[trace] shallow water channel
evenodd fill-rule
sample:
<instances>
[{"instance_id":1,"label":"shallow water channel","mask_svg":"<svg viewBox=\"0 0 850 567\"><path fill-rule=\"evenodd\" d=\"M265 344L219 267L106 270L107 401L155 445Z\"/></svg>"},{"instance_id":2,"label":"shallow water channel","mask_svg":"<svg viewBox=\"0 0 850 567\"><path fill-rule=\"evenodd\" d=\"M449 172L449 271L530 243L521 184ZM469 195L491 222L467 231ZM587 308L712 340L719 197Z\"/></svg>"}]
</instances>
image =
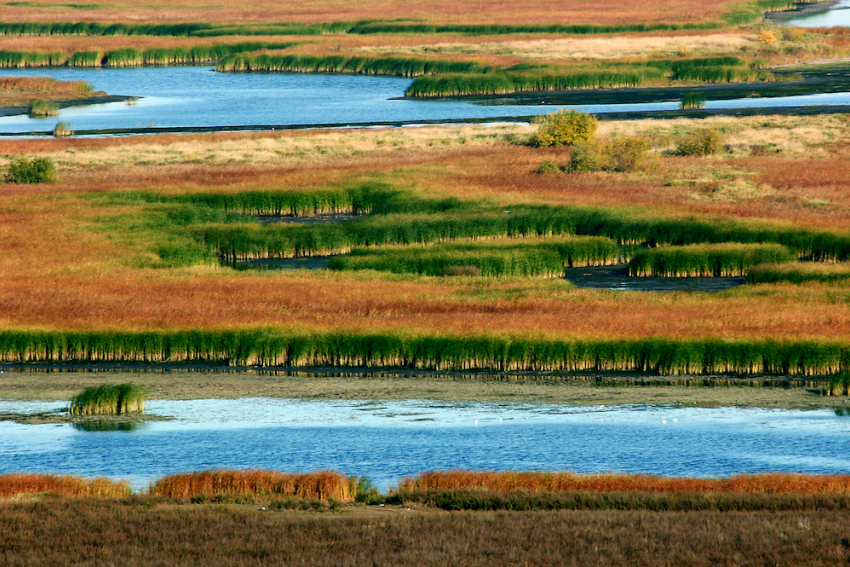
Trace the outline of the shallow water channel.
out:
<instances>
[{"instance_id":1,"label":"shallow water channel","mask_svg":"<svg viewBox=\"0 0 850 567\"><path fill-rule=\"evenodd\" d=\"M433 120L484 119L541 114L560 108L574 108L592 113L678 110L679 102L628 104L590 104L573 106L485 105L470 101L399 100L412 79L371 76L282 74L247 74L215 73L212 67L156 67L121 69L22 69L2 70L5 76L50 76L60 80L84 80L111 95L135 96L142 97L133 105L119 102L63 109L58 117L34 119L21 115L0 118L0 133L52 132L57 122L67 122L73 131L121 129L231 127L339 124ZM850 105L850 92L811 95L707 101L706 109L784 107L812 105Z\"/></svg>"},{"instance_id":2,"label":"shallow water channel","mask_svg":"<svg viewBox=\"0 0 850 567\"><path fill-rule=\"evenodd\" d=\"M568 470L582 472L624 472L676 476L718 476L771 471L828 474L850 474L850 453L842 449L850 440L850 420L839 411L770 410L751 408L701 408L674 406L588 406L434 402L426 400L373 402L351 401L307 401L259 398L230 400L149 401L147 412L175 417L172 421L151 422L123 431L83 431L71 425L24 425L0 422L0 472L44 472L101 475L130 480L137 489L166 474L215 468L260 468L292 472L334 469L348 474L369 476L382 490L395 484L400 477L430 470L467 469L506 470ZM0 412L34 412L57 408L57 402L0 402Z\"/></svg>"}]
</instances>

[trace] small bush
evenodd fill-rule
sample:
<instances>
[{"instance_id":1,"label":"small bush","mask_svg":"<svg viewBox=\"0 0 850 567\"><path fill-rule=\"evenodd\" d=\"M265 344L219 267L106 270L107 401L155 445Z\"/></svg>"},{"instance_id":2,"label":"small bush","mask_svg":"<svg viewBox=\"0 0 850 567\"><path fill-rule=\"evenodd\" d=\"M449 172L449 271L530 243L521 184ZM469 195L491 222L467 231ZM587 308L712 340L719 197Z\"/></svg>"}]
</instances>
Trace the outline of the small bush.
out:
<instances>
[{"instance_id":1,"label":"small bush","mask_svg":"<svg viewBox=\"0 0 850 567\"><path fill-rule=\"evenodd\" d=\"M784 27L782 35L784 40L793 42L797 42L802 41L805 37L805 33L801 28L797 27Z\"/></svg>"},{"instance_id":2,"label":"small bush","mask_svg":"<svg viewBox=\"0 0 850 567\"><path fill-rule=\"evenodd\" d=\"M554 161L550 160L544 160L540 165L536 171L536 173L541 174L545 174L560 173L562 170Z\"/></svg>"},{"instance_id":3,"label":"small bush","mask_svg":"<svg viewBox=\"0 0 850 567\"><path fill-rule=\"evenodd\" d=\"M599 157L599 152L596 144L582 140L573 145L567 170L571 172L589 172L600 170Z\"/></svg>"},{"instance_id":4,"label":"small bush","mask_svg":"<svg viewBox=\"0 0 850 567\"><path fill-rule=\"evenodd\" d=\"M724 144L724 138L722 134L716 130L711 128L703 128L696 131L681 141L677 146L675 153L681 156L703 156L715 154L723 148Z\"/></svg>"},{"instance_id":5,"label":"small bush","mask_svg":"<svg viewBox=\"0 0 850 567\"><path fill-rule=\"evenodd\" d=\"M763 45L773 45L777 43L777 39L775 34L772 29L764 28L758 33L757 37L757 41Z\"/></svg>"},{"instance_id":6,"label":"small bush","mask_svg":"<svg viewBox=\"0 0 850 567\"><path fill-rule=\"evenodd\" d=\"M50 158L37 158L30 160L24 156L13 160L8 166L3 180L7 183L24 183L28 184L57 182L57 178L54 164Z\"/></svg>"},{"instance_id":7,"label":"small bush","mask_svg":"<svg viewBox=\"0 0 850 567\"><path fill-rule=\"evenodd\" d=\"M40 99L36 99L31 104L28 110L28 116L35 118L40 118L58 116L60 111L59 106L55 103Z\"/></svg>"},{"instance_id":8,"label":"small bush","mask_svg":"<svg viewBox=\"0 0 850 567\"><path fill-rule=\"evenodd\" d=\"M606 171L619 172L626 172L641 171L648 168L650 161L648 153L650 146L650 141L642 137L625 136L606 142L600 152L600 167Z\"/></svg>"},{"instance_id":9,"label":"small bush","mask_svg":"<svg viewBox=\"0 0 850 567\"><path fill-rule=\"evenodd\" d=\"M532 137L532 144L541 147L556 146L569 146L581 141L588 141L592 139L598 127L598 121L594 116L574 110L562 110L533 119L533 123L538 124L538 130Z\"/></svg>"},{"instance_id":10,"label":"small bush","mask_svg":"<svg viewBox=\"0 0 850 567\"><path fill-rule=\"evenodd\" d=\"M65 137L73 135L73 131L71 127L70 123L62 121L58 121L55 126L53 132L54 137Z\"/></svg>"}]
</instances>

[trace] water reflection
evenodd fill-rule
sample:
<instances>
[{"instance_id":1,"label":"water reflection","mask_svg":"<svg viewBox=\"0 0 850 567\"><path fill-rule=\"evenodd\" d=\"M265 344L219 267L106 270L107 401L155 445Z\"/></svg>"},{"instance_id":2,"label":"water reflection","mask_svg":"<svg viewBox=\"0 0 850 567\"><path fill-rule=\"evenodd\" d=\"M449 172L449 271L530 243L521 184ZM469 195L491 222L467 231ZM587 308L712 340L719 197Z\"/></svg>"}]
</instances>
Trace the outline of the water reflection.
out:
<instances>
[{"instance_id":1,"label":"water reflection","mask_svg":"<svg viewBox=\"0 0 850 567\"><path fill-rule=\"evenodd\" d=\"M130 422L95 421L91 422L83 422L73 423L72 426L76 431L93 432L131 431L135 431L141 428L146 424L142 423Z\"/></svg>"}]
</instances>

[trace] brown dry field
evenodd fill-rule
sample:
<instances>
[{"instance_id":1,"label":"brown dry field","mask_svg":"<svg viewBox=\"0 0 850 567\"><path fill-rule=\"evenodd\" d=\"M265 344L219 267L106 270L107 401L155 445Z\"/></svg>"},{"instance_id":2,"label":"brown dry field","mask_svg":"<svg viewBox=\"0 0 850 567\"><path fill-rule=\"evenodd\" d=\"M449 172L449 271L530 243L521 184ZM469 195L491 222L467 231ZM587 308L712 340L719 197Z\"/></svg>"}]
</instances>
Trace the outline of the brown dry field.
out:
<instances>
[{"instance_id":1,"label":"brown dry field","mask_svg":"<svg viewBox=\"0 0 850 567\"><path fill-rule=\"evenodd\" d=\"M149 390L151 399L275 398L313 400L393 400L428 399L446 402L466 402L479 401L495 403L602 405L645 404L655 405L738 406L810 409L841 405L841 399L824 397L802 388L764 388L745 386L716 387L652 386L617 387L548 377L518 376L512 377L477 374L473 376L439 375L432 373L356 373L336 374L296 373L278 374L224 371L54 372L21 372L7 370L0 374L0 399L67 402L71 397L93 384L131 382Z\"/></svg>"},{"instance_id":2,"label":"brown dry field","mask_svg":"<svg viewBox=\"0 0 850 567\"><path fill-rule=\"evenodd\" d=\"M678 566L793 565L804 567L841 564L847 560L849 519L847 512L823 511L783 512L672 512L620 511L498 512L442 512L416 507L346 507L340 512L324 513L259 511L259 506L147 504L143 498L116 505L111 499L54 499L35 502L11 502L0 505L0 537L5 565L129 565L234 566L267 564L304 565L545 565Z\"/></svg>"},{"instance_id":3,"label":"brown dry field","mask_svg":"<svg viewBox=\"0 0 850 567\"><path fill-rule=\"evenodd\" d=\"M847 291L840 287L775 285L711 295L678 293L634 295L572 288L561 280L453 279L320 272L246 273L215 266L174 269L133 268L136 261L153 255L144 242L124 236L117 238L101 228L103 215L136 213L132 206L105 207L83 195L98 190L226 191L269 188L307 190L367 181L386 182L425 196L485 200L499 204L538 203L623 207L668 216L708 214L832 230L850 226L850 200L845 118L834 116L809 118L771 117L701 121L647 121L602 124L601 134L642 132L664 148L689 129L706 125L727 129L732 154L705 158L660 157L662 168L646 174L535 175L534 171L543 159L566 160L564 151L535 149L502 142L505 135L525 135L528 126L438 128L146 137L100 140L33 140L0 142L0 153L53 156L60 165L61 185L0 186L0 326L7 328L102 329L168 329L282 326L308 330L400 331L430 333L511 333L559 338L616 337L689 337L815 339L846 340L850 335ZM750 148L770 139L775 143L773 155L750 157ZM221 151L221 159L204 159Z\"/></svg>"},{"instance_id":4,"label":"brown dry field","mask_svg":"<svg viewBox=\"0 0 850 567\"><path fill-rule=\"evenodd\" d=\"M449 3L438 0L317 0L284 3L267 0L213 4L199 0L170 0L165 5L111 0L88 0L83 4L63 4L48 0L31 0L21 7L7 4L0 6L0 21L85 21L162 23L185 22L244 23L295 22L312 23L372 19L391 20L401 18L446 23L550 24L555 23L584 24L676 23L714 21L741 0L723 0L706 4L690 0L656 0L652 2L625 0L574 0L564 3L556 3L539 0L467 0Z\"/></svg>"}]
</instances>

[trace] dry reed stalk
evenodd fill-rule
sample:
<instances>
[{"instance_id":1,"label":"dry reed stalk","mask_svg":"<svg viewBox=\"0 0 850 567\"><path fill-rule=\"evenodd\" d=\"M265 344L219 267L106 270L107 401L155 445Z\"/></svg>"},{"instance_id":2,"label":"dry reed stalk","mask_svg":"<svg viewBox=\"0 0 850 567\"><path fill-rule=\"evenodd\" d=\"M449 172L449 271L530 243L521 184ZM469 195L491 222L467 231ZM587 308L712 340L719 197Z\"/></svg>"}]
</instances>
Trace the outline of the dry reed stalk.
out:
<instances>
[{"instance_id":1,"label":"dry reed stalk","mask_svg":"<svg viewBox=\"0 0 850 567\"><path fill-rule=\"evenodd\" d=\"M150 489L149 494L171 498L190 498L203 495L210 497L218 495L258 495L293 496L308 500L327 500L331 498L342 501L352 501L354 496L351 491L351 482L349 478L337 472L328 471L300 474L294 474L260 470L217 470L183 474L170 475L157 480Z\"/></svg>"},{"instance_id":2,"label":"dry reed stalk","mask_svg":"<svg viewBox=\"0 0 850 567\"><path fill-rule=\"evenodd\" d=\"M767 474L739 475L721 479L673 478L644 475L612 474L585 475L573 473L539 472L488 472L453 470L445 472L430 472L411 477L405 477L399 482L397 492L404 492L468 489L472 488L506 492L515 491L543 491L552 492L575 491L604 492L642 492L665 493L677 492L710 493L812 494L850 493L850 475L829 475Z\"/></svg>"},{"instance_id":3,"label":"dry reed stalk","mask_svg":"<svg viewBox=\"0 0 850 567\"><path fill-rule=\"evenodd\" d=\"M73 475L29 474L8 474L0 476L0 497L7 498L27 494L49 493L75 497L116 497L127 496L130 492L129 483L125 481L117 482L103 477L88 479Z\"/></svg>"}]
</instances>

